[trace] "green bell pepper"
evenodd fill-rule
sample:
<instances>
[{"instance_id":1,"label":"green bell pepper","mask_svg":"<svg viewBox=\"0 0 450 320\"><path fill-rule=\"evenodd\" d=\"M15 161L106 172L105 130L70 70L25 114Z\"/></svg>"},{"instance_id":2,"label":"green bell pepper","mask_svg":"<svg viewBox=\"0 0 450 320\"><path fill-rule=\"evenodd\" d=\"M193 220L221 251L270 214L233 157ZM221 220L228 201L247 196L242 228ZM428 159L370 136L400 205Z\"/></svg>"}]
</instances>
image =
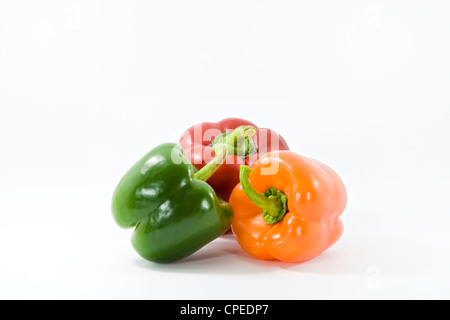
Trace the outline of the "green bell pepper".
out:
<instances>
[{"instance_id":1,"label":"green bell pepper","mask_svg":"<svg viewBox=\"0 0 450 320\"><path fill-rule=\"evenodd\" d=\"M216 157L199 172L184 155L184 151L179 145L172 143L163 144L153 149L131 168L122 179L116 189L113 197L112 210L114 218L118 225L124 228L135 228L132 238L132 244L137 253L145 259L156 263L168 263L177 261L190 255L221 235L230 228L233 216L233 210L229 204L216 196L215 192L211 186L205 182L222 164L227 154L227 149L235 147L237 142L255 134L256 129L249 126L244 126L236 129L222 146L222 149L216 147Z\"/></svg>"}]
</instances>

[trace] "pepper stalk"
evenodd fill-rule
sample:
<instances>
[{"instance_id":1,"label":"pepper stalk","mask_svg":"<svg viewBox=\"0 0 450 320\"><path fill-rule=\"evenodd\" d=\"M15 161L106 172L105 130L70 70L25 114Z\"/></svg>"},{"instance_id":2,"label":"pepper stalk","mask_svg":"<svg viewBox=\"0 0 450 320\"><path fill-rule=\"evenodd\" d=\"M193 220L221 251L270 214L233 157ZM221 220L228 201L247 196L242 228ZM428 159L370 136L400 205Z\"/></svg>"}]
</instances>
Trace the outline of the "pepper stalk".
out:
<instances>
[{"instance_id":1,"label":"pepper stalk","mask_svg":"<svg viewBox=\"0 0 450 320\"><path fill-rule=\"evenodd\" d=\"M194 179L203 181L207 181L221 166L224 162L226 158L233 150L242 148L241 146L246 144L246 141L254 135L256 134L257 130L254 126L240 126L232 132L228 134L224 137L221 142L217 142L214 146L214 151L216 155L213 160L212 160L199 171L194 175Z\"/></svg>"},{"instance_id":2,"label":"pepper stalk","mask_svg":"<svg viewBox=\"0 0 450 320\"><path fill-rule=\"evenodd\" d=\"M283 219L287 211L287 196L279 190L273 187L272 187L262 194L257 193L251 185L249 181L249 175L251 170L248 166L242 165L240 168L240 179L241 185L245 193L250 200L262 209L262 214L264 218L268 225L277 223Z\"/></svg>"}]
</instances>

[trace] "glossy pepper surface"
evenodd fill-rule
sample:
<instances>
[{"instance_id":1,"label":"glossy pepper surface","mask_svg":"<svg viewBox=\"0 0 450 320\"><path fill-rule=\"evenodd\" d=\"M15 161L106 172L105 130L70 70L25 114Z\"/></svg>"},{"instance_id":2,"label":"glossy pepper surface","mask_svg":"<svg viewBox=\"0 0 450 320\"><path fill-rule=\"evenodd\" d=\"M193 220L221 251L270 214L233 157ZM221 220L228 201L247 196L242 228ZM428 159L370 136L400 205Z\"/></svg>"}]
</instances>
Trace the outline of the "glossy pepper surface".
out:
<instances>
[{"instance_id":1,"label":"glossy pepper surface","mask_svg":"<svg viewBox=\"0 0 450 320\"><path fill-rule=\"evenodd\" d=\"M124 228L135 228L132 238L132 244L135 249L144 259L159 263L170 263L184 258L192 254L222 234L230 227L233 215L232 207L226 202L217 197L211 186L205 182L220 166L227 148L225 143L219 155L200 171L195 168L184 155L183 149L179 145L172 143L166 143L155 148L148 153L129 170L122 179L116 189L113 198L112 210L114 218L118 225ZM237 135L255 134L255 128L245 128L235 131Z\"/></svg>"},{"instance_id":2,"label":"glossy pepper surface","mask_svg":"<svg viewBox=\"0 0 450 320\"><path fill-rule=\"evenodd\" d=\"M179 142L185 152L186 156L198 169L202 169L211 158L215 157L217 150L217 145L219 145L226 139L230 132L241 126L252 126L258 130L255 135L246 139L245 143L239 148L230 148L223 166L208 181L220 197L228 201L231 193L234 188L239 182L239 173L240 165L244 164L249 166L253 165L261 155L265 154L271 151L282 150L289 150L289 147L285 140L276 132L270 129L263 128L259 128L253 123L244 119L234 118L230 118L217 122L210 122L200 123L188 129L183 135Z\"/></svg>"},{"instance_id":3,"label":"glossy pepper surface","mask_svg":"<svg viewBox=\"0 0 450 320\"><path fill-rule=\"evenodd\" d=\"M330 168L324 164L288 151L282 151L268 154L260 158L251 169L242 165L240 175L241 183L236 186L230 198L230 203L234 210L234 218L232 228L238 242L247 253L259 259L270 260L274 259L289 262L301 262L314 258L334 244L341 236L343 232L343 225L340 217L347 205L347 195L345 187L339 176Z\"/></svg>"}]
</instances>

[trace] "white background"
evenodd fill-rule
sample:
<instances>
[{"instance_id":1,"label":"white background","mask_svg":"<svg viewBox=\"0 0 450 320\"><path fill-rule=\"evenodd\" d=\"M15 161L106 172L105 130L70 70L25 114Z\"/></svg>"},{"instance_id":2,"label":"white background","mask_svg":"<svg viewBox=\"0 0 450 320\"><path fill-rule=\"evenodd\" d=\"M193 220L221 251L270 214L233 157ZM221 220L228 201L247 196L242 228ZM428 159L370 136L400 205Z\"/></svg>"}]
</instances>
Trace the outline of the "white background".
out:
<instances>
[{"instance_id":1,"label":"white background","mask_svg":"<svg viewBox=\"0 0 450 320\"><path fill-rule=\"evenodd\" d=\"M450 298L450 150L450 2L446 0L426 1L282 1L204 1L27 0L1 0L0 11L0 299L80 299L422 299ZM343 218L346 229L343 238L332 248L313 260L300 265L255 260L244 253L230 235L219 239L186 260L172 265L157 265L141 260L130 246L131 231L117 228L110 213L111 194L124 172L147 151L165 141L176 141L184 130L196 122L217 121L230 116L246 118L263 127L271 127L282 134L295 152L324 161L339 173L348 187L349 204Z\"/></svg>"}]
</instances>

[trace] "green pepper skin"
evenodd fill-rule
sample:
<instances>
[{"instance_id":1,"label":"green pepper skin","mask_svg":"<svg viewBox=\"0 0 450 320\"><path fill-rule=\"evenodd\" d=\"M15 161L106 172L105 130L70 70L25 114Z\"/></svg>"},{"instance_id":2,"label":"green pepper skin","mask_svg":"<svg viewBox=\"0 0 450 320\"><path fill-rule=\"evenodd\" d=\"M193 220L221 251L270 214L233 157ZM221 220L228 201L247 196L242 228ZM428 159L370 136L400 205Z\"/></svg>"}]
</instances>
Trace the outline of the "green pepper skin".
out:
<instances>
[{"instance_id":1,"label":"green pepper skin","mask_svg":"<svg viewBox=\"0 0 450 320\"><path fill-rule=\"evenodd\" d=\"M227 231L231 224L233 216L233 211L230 205L217 197L211 186L205 182L193 179L196 169L184 155L184 151L179 145L172 143L166 143L155 148L146 155L126 173L117 187L113 197L112 211L114 218L118 225L124 228L135 228L132 238L132 244L134 248L144 259L159 263L171 263L182 259L192 254Z\"/></svg>"}]
</instances>

